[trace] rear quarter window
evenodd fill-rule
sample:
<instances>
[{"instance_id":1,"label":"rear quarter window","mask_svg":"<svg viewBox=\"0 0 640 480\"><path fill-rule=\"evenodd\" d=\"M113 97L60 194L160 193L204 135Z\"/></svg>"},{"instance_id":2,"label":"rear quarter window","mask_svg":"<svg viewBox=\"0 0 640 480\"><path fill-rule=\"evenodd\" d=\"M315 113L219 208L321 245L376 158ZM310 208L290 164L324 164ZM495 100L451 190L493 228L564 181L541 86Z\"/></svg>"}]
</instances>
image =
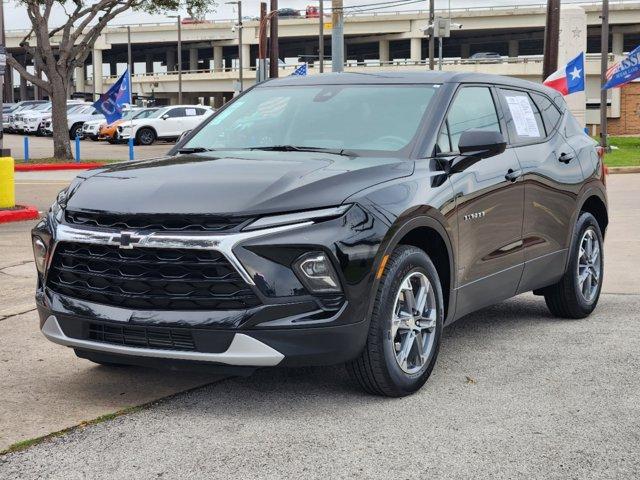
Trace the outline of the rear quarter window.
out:
<instances>
[{"instance_id":1,"label":"rear quarter window","mask_svg":"<svg viewBox=\"0 0 640 480\"><path fill-rule=\"evenodd\" d=\"M512 144L530 143L540 141L546 137L546 132L540 111L528 93L524 91L505 89L500 89L500 93L505 109L508 113L506 120L509 133Z\"/></svg>"}]
</instances>

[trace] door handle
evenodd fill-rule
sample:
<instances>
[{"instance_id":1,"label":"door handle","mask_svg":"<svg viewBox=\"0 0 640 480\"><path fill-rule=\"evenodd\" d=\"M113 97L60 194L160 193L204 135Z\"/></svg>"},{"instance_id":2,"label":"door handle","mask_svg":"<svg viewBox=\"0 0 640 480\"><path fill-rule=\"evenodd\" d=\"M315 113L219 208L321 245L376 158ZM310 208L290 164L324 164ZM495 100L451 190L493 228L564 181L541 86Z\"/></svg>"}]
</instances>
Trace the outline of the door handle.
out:
<instances>
[{"instance_id":1,"label":"door handle","mask_svg":"<svg viewBox=\"0 0 640 480\"><path fill-rule=\"evenodd\" d=\"M576 155L572 154L562 153L558 159L561 163L563 163L567 164L576 157L574 156Z\"/></svg>"},{"instance_id":2,"label":"door handle","mask_svg":"<svg viewBox=\"0 0 640 480\"><path fill-rule=\"evenodd\" d=\"M515 182L522 174L522 170L517 170L509 169L506 175L505 174L505 179L511 182Z\"/></svg>"}]
</instances>

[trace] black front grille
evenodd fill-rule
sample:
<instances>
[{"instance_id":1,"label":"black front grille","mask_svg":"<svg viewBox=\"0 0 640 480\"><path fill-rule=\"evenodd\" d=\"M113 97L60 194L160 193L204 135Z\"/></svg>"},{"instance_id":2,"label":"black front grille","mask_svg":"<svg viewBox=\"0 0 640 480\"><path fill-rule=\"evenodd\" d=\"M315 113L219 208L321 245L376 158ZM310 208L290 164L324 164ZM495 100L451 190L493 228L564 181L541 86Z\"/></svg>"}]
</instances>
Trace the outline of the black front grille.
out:
<instances>
[{"instance_id":1,"label":"black front grille","mask_svg":"<svg viewBox=\"0 0 640 480\"><path fill-rule=\"evenodd\" d=\"M93 302L127 308L146 310L221 310L244 309L259 305L259 300L237 271L220 252L207 250L140 248L125 250L116 246L61 242L56 248L47 280L47 287L57 293Z\"/></svg>"},{"instance_id":2,"label":"black front grille","mask_svg":"<svg viewBox=\"0 0 640 480\"><path fill-rule=\"evenodd\" d=\"M161 231L197 231L216 232L233 230L248 221L249 217L227 217L208 215L187 215L133 214L129 215L72 211L67 210L65 214L67 224L95 227L119 229L139 229Z\"/></svg>"},{"instance_id":3,"label":"black front grille","mask_svg":"<svg viewBox=\"0 0 640 480\"><path fill-rule=\"evenodd\" d=\"M196 348L190 329L182 329L159 327L129 326L124 326L94 323L88 324L88 338L94 341L140 348L149 348L171 350L194 351Z\"/></svg>"}]
</instances>

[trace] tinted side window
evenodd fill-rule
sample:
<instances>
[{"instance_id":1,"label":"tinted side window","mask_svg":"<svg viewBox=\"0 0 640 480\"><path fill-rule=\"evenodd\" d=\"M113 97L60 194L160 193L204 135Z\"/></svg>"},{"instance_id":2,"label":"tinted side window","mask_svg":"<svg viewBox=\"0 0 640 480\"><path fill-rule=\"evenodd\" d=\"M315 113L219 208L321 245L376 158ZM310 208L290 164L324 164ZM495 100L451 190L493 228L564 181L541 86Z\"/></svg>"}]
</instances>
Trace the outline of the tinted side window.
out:
<instances>
[{"instance_id":1,"label":"tinted side window","mask_svg":"<svg viewBox=\"0 0 640 480\"><path fill-rule=\"evenodd\" d=\"M539 140L546 137L546 133L540 112L527 92L513 90L501 89L500 90L505 105L509 113L507 120L507 126L513 143L525 143Z\"/></svg>"},{"instance_id":2,"label":"tinted side window","mask_svg":"<svg viewBox=\"0 0 640 480\"><path fill-rule=\"evenodd\" d=\"M169 118L184 117L185 115L185 109L183 108L176 108L169 110L166 114Z\"/></svg>"},{"instance_id":3,"label":"tinted side window","mask_svg":"<svg viewBox=\"0 0 640 480\"><path fill-rule=\"evenodd\" d=\"M453 152L457 152L459 139L463 132L473 129L496 131L500 132L500 125L496 109L489 87L464 87L459 90L450 108L447 118L451 150Z\"/></svg>"},{"instance_id":4,"label":"tinted side window","mask_svg":"<svg viewBox=\"0 0 640 480\"><path fill-rule=\"evenodd\" d=\"M531 96L536 104L542 115L547 133L550 133L556 127L560 120L562 115L550 99L543 95L531 92Z\"/></svg>"}]
</instances>

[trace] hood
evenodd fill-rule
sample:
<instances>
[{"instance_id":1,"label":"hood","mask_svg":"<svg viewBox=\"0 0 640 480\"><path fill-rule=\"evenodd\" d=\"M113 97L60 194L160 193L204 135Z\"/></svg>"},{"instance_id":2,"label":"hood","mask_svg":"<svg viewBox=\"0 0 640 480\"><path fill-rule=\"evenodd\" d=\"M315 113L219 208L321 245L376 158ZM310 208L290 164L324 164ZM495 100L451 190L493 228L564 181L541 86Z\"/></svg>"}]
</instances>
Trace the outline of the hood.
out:
<instances>
[{"instance_id":1,"label":"hood","mask_svg":"<svg viewBox=\"0 0 640 480\"><path fill-rule=\"evenodd\" d=\"M226 152L222 155L204 154L184 155L149 161L125 163L84 173L85 180L75 191L67 205L71 211L100 211L116 213L135 213L249 215L303 210L338 205L350 196L367 187L413 174L414 162L406 159L370 157L349 157L322 153L244 151L240 152Z\"/></svg>"}]
</instances>

